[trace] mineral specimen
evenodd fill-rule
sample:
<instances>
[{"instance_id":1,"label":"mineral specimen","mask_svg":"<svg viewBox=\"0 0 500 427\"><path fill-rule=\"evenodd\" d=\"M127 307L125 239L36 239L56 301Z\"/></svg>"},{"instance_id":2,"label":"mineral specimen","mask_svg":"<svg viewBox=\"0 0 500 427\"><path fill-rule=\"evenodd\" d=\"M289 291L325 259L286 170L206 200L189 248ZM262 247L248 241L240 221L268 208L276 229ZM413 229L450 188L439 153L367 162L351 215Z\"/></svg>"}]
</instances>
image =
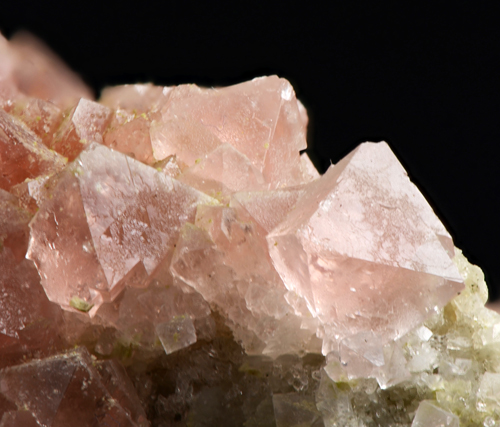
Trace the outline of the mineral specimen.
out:
<instances>
[{"instance_id":1,"label":"mineral specimen","mask_svg":"<svg viewBox=\"0 0 500 427\"><path fill-rule=\"evenodd\" d=\"M8 41L0 37L0 426L199 426L452 427L500 425L500 315L485 308L487 289L480 269L468 263L386 143L363 143L321 177L305 153L307 114L288 81L271 75L226 88L206 89L191 85L172 87L129 85L104 89L99 103L73 73L35 40L23 34Z\"/></svg>"}]
</instances>

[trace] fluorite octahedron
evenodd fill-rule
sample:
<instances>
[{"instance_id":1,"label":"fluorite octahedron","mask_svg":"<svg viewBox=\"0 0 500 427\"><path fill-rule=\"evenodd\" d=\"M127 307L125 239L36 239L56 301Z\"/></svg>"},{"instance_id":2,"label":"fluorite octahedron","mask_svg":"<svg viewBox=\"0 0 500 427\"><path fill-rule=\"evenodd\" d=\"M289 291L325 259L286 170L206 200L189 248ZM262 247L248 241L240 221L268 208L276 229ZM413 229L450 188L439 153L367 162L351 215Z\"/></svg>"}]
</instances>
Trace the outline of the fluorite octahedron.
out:
<instances>
[{"instance_id":1,"label":"fluorite octahedron","mask_svg":"<svg viewBox=\"0 0 500 427\"><path fill-rule=\"evenodd\" d=\"M168 87L140 84L106 88L97 102L83 83L37 40L21 34L8 41L0 36L0 427L17 426L153 426L380 427L500 426L500 315L485 308L487 289L480 269L468 263L386 142L364 143L321 176L305 154L307 114L288 81L272 75L225 88L207 89L191 85Z\"/></svg>"}]
</instances>

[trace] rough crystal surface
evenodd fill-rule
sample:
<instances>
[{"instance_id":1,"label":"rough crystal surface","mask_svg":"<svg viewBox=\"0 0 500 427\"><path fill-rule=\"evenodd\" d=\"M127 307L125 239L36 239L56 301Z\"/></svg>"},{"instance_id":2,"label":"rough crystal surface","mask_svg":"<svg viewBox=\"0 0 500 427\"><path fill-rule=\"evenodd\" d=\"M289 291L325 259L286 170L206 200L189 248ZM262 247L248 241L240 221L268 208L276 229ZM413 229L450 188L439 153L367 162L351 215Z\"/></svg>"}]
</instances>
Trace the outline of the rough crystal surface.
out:
<instances>
[{"instance_id":1,"label":"rough crystal surface","mask_svg":"<svg viewBox=\"0 0 500 427\"><path fill-rule=\"evenodd\" d=\"M481 270L469 264L386 143L364 143L321 176L305 153L307 113L287 81L272 75L225 88L204 89L191 84L167 88L146 83L105 88L98 103L77 76L29 35L19 35L8 41L0 36L0 426L95 426L396 427L492 427L500 424L500 314L486 308L487 290Z\"/></svg>"}]
</instances>

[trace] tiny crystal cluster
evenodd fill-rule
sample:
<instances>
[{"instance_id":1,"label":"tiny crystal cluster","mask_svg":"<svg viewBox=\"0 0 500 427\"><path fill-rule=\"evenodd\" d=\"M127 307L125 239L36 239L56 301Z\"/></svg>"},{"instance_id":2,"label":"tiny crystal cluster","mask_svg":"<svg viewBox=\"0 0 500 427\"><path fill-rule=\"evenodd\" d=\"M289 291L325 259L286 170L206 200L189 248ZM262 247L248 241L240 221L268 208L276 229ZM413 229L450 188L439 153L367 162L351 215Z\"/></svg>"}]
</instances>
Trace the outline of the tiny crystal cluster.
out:
<instances>
[{"instance_id":1,"label":"tiny crystal cluster","mask_svg":"<svg viewBox=\"0 0 500 427\"><path fill-rule=\"evenodd\" d=\"M319 427L491 427L500 425L500 315L486 308L487 290L481 270L469 264L386 143L363 143L321 177L305 153L307 114L288 81L272 75L225 88L204 89L191 84L169 87L140 84L106 88L97 102L88 87L43 45L27 34L19 34L8 41L0 36L0 427L172 426Z\"/></svg>"}]
</instances>

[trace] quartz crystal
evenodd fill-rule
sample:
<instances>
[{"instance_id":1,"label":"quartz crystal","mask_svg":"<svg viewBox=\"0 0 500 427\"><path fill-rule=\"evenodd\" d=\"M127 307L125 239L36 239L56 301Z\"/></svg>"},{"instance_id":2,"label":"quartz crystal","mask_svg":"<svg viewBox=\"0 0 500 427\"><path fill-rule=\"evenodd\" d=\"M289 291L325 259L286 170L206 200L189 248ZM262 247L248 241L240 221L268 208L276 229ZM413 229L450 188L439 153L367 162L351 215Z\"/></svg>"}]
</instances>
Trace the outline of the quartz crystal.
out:
<instances>
[{"instance_id":1,"label":"quartz crystal","mask_svg":"<svg viewBox=\"0 0 500 427\"><path fill-rule=\"evenodd\" d=\"M0 36L0 426L110 426L383 427L500 426L500 315L486 308L487 290L481 269L468 263L386 142L364 143L320 176L306 153L307 113L289 82L274 75L223 88L201 88L193 84L170 87L141 84L105 88L98 102L76 75L32 36L21 34L8 41Z\"/></svg>"}]
</instances>

